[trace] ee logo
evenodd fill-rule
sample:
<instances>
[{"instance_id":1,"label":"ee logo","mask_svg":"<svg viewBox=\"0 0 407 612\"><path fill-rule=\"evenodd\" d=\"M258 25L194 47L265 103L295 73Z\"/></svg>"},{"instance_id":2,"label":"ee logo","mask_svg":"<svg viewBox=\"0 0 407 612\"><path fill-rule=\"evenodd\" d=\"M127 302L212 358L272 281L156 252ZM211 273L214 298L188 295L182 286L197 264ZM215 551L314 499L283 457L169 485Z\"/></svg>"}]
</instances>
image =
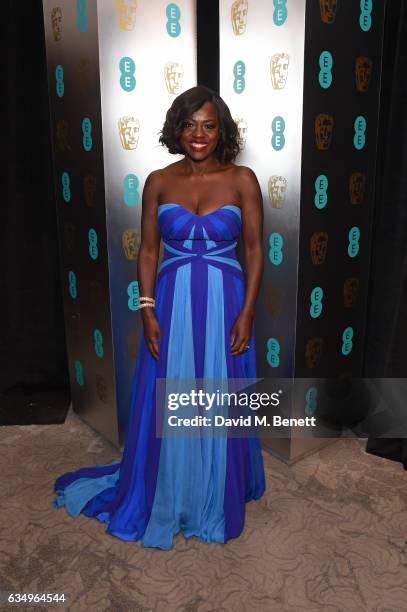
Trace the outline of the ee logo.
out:
<instances>
[{"instance_id":1,"label":"ee logo","mask_svg":"<svg viewBox=\"0 0 407 612\"><path fill-rule=\"evenodd\" d=\"M372 14L373 5L372 0L361 0L360 3L361 14L360 12L359 22L361 29L365 32L369 31L372 25L372 19L371 12Z\"/></svg>"},{"instance_id":2,"label":"ee logo","mask_svg":"<svg viewBox=\"0 0 407 612\"><path fill-rule=\"evenodd\" d=\"M93 333L94 341L94 347L96 354L101 359L104 355L103 341L103 337L101 332L100 330L96 328Z\"/></svg>"},{"instance_id":3,"label":"ee logo","mask_svg":"<svg viewBox=\"0 0 407 612\"><path fill-rule=\"evenodd\" d=\"M319 61L320 70L319 75L319 83L322 88L328 89L332 83L332 73L333 59L331 53L328 51L324 51L320 54Z\"/></svg>"},{"instance_id":4,"label":"ee logo","mask_svg":"<svg viewBox=\"0 0 407 612\"><path fill-rule=\"evenodd\" d=\"M59 63L56 67L55 71L56 83L56 92L58 96L58 97L62 98L64 94L64 70L62 65Z\"/></svg>"},{"instance_id":5,"label":"ee logo","mask_svg":"<svg viewBox=\"0 0 407 612\"><path fill-rule=\"evenodd\" d=\"M287 0L273 0L274 9L273 14L273 21L276 26L280 26L284 24L287 18L288 14L287 8L286 3L287 5Z\"/></svg>"},{"instance_id":6,"label":"ee logo","mask_svg":"<svg viewBox=\"0 0 407 612\"><path fill-rule=\"evenodd\" d=\"M317 397L318 391L316 387L310 387L307 391L305 395L305 416L312 416L315 414L317 407Z\"/></svg>"},{"instance_id":7,"label":"ee logo","mask_svg":"<svg viewBox=\"0 0 407 612\"><path fill-rule=\"evenodd\" d=\"M327 193L328 183L328 178L324 175L319 175L315 181L315 191L314 204L317 209L322 209L326 206L328 199Z\"/></svg>"},{"instance_id":8,"label":"ee logo","mask_svg":"<svg viewBox=\"0 0 407 612\"><path fill-rule=\"evenodd\" d=\"M310 314L313 319L317 318L320 316L323 307L322 300L324 293L322 287L316 286L312 291L310 295Z\"/></svg>"},{"instance_id":9,"label":"ee logo","mask_svg":"<svg viewBox=\"0 0 407 612\"><path fill-rule=\"evenodd\" d=\"M131 311L135 311L139 309L139 286L138 281L132 281L128 286L127 291L128 297L129 295L128 303L128 307Z\"/></svg>"},{"instance_id":10,"label":"ee logo","mask_svg":"<svg viewBox=\"0 0 407 612\"><path fill-rule=\"evenodd\" d=\"M349 355L352 350L353 346L353 329L352 327L348 327L343 331L342 338L342 346L341 348L342 354L346 356Z\"/></svg>"},{"instance_id":11,"label":"ee logo","mask_svg":"<svg viewBox=\"0 0 407 612\"><path fill-rule=\"evenodd\" d=\"M71 199L70 180L70 176L67 172L63 172L61 176L62 188L62 192L63 198L66 203L69 203Z\"/></svg>"},{"instance_id":12,"label":"ee logo","mask_svg":"<svg viewBox=\"0 0 407 612\"><path fill-rule=\"evenodd\" d=\"M280 116L276 116L273 120L271 125L272 131L272 136L271 143L274 150L279 151L284 148L285 142L285 135L284 137L285 123L284 118Z\"/></svg>"},{"instance_id":13,"label":"ee logo","mask_svg":"<svg viewBox=\"0 0 407 612\"><path fill-rule=\"evenodd\" d=\"M240 60L235 63L233 69L234 81L233 85L234 91L238 94L242 93L245 88L245 63Z\"/></svg>"},{"instance_id":14,"label":"ee logo","mask_svg":"<svg viewBox=\"0 0 407 612\"><path fill-rule=\"evenodd\" d=\"M83 139L82 137L83 146L84 150L88 152L92 149L93 144L91 132L92 132L92 125L91 120L87 117L85 117L82 122L82 129Z\"/></svg>"},{"instance_id":15,"label":"ee logo","mask_svg":"<svg viewBox=\"0 0 407 612\"><path fill-rule=\"evenodd\" d=\"M74 364L76 382L81 386L85 385L84 384L84 375L82 363L78 360L76 360Z\"/></svg>"},{"instance_id":16,"label":"ee logo","mask_svg":"<svg viewBox=\"0 0 407 612\"><path fill-rule=\"evenodd\" d=\"M72 299L76 299L77 295L77 281L75 273L73 271L69 271L68 274L68 288L70 296Z\"/></svg>"},{"instance_id":17,"label":"ee logo","mask_svg":"<svg viewBox=\"0 0 407 612\"><path fill-rule=\"evenodd\" d=\"M85 32L87 27L87 0L77 0L77 21L76 19L77 24L77 28L79 32Z\"/></svg>"},{"instance_id":18,"label":"ee logo","mask_svg":"<svg viewBox=\"0 0 407 612\"><path fill-rule=\"evenodd\" d=\"M140 196L138 189L139 185L139 181L138 177L134 174L129 174L124 177L123 182L123 197L124 203L128 206L133 206L139 202Z\"/></svg>"},{"instance_id":19,"label":"ee logo","mask_svg":"<svg viewBox=\"0 0 407 612\"><path fill-rule=\"evenodd\" d=\"M178 37L181 31L181 27L179 22L181 15L180 9L176 3L167 4L166 11L167 22L166 27L167 33L172 37Z\"/></svg>"},{"instance_id":20,"label":"ee logo","mask_svg":"<svg viewBox=\"0 0 407 612\"><path fill-rule=\"evenodd\" d=\"M353 141L355 149L359 150L363 149L365 145L366 139L365 133L367 125L365 118L361 115L355 118L354 124L354 128L355 132Z\"/></svg>"},{"instance_id":21,"label":"ee logo","mask_svg":"<svg viewBox=\"0 0 407 612\"><path fill-rule=\"evenodd\" d=\"M271 337L267 341L267 360L269 365L274 368L278 367L280 364L280 355L279 357L280 349L280 344L276 338Z\"/></svg>"},{"instance_id":22,"label":"ee logo","mask_svg":"<svg viewBox=\"0 0 407 612\"><path fill-rule=\"evenodd\" d=\"M88 233L89 245L88 249L90 257L94 260L98 259L98 250L97 241L98 239L97 234L94 228L91 228Z\"/></svg>"},{"instance_id":23,"label":"ee logo","mask_svg":"<svg viewBox=\"0 0 407 612\"><path fill-rule=\"evenodd\" d=\"M354 257L358 254L359 250L359 246L360 232L359 227L355 226L350 229L348 236L349 241L348 248L348 253L349 257Z\"/></svg>"},{"instance_id":24,"label":"ee logo","mask_svg":"<svg viewBox=\"0 0 407 612\"><path fill-rule=\"evenodd\" d=\"M283 255L282 250L284 241L282 235L277 232L272 232L269 238L270 251L269 249L269 259L272 264L276 265L280 265L283 260Z\"/></svg>"},{"instance_id":25,"label":"ee logo","mask_svg":"<svg viewBox=\"0 0 407 612\"><path fill-rule=\"evenodd\" d=\"M136 86L136 80L134 75L136 68L136 66L134 61L131 57L125 56L120 59L119 65L119 69L121 74L120 79L120 84L123 90L127 92L133 91Z\"/></svg>"}]
</instances>

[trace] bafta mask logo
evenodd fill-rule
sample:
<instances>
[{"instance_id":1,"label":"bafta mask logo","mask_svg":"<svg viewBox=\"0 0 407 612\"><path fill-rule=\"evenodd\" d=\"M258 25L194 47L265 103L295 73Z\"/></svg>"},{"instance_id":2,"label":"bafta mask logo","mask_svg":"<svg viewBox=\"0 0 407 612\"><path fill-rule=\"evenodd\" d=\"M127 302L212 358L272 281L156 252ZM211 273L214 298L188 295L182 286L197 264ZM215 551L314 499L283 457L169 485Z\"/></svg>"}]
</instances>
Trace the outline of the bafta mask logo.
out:
<instances>
[{"instance_id":1,"label":"bafta mask logo","mask_svg":"<svg viewBox=\"0 0 407 612\"><path fill-rule=\"evenodd\" d=\"M89 65L89 60L86 58L80 58L78 65L78 78L80 91L83 96L89 89L90 78Z\"/></svg>"},{"instance_id":2,"label":"bafta mask logo","mask_svg":"<svg viewBox=\"0 0 407 612\"><path fill-rule=\"evenodd\" d=\"M70 223L65 223L64 226L64 243L66 251L70 254L74 253L75 247L75 240L76 230L74 224Z\"/></svg>"},{"instance_id":3,"label":"bafta mask logo","mask_svg":"<svg viewBox=\"0 0 407 612\"><path fill-rule=\"evenodd\" d=\"M172 62L167 62L164 68L165 82L169 93L177 95L181 92L184 72L184 68L181 64Z\"/></svg>"},{"instance_id":4,"label":"bafta mask logo","mask_svg":"<svg viewBox=\"0 0 407 612\"><path fill-rule=\"evenodd\" d=\"M116 17L120 30L125 31L131 31L135 28L136 18L137 0L115 0L115 7Z\"/></svg>"},{"instance_id":5,"label":"bafta mask logo","mask_svg":"<svg viewBox=\"0 0 407 612\"><path fill-rule=\"evenodd\" d=\"M232 24L233 32L237 37L245 33L246 29L247 20L248 4L247 0L237 0L232 3L231 9L231 20Z\"/></svg>"},{"instance_id":6,"label":"bafta mask logo","mask_svg":"<svg viewBox=\"0 0 407 612\"><path fill-rule=\"evenodd\" d=\"M268 192L270 203L272 208L278 209L282 209L285 199L287 186L287 182L286 178L280 175L272 175L268 181Z\"/></svg>"},{"instance_id":7,"label":"bafta mask logo","mask_svg":"<svg viewBox=\"0 0 407 612\"><path fill-rule=\"evenodd\" d=\"M86 207L94 207L96 199L96 176L88 174L84 176L83 183Z\"/></svg>"},{"instance_id":8,"label":"bafta mask logo","mask_svg":"<svg viewBox=\"0 0 407 612\"><path fill-rule=\"evenodd\" d=\"M106 379L102 376L98 374L97 374L95 379L97 396L98 396L99 400L105 403L107 403L108 393L108 387Z\"/></svg>"},{"instance_id":9,"label":"bafta mask logo","mask_svg":"<svg viewBox=\"0 0 407 612\"><path fill-rule=\"evenodd\" d=\"M276 318L281 314L283 305L284 291L279 287L272 286L267 289L266 296L266 307L271 317Z\"/></svg>"},{"instance_id":10,"label":"bafta mask logo","mask_svg":"<svg viewBox=\"0 0 407 612\"><path fill-rule=\"evenodd\" d=\"M89 301L90 307L94 309L98 309L103 302L103 287L100 281L95 280L91 280L89 284Z\"/></svg>"},{"instance_id":11,"label":"bafta mask logo","mask_svg":"<svg viewBox=\"0 0 407 612\"><path fill-rule=\"evenodd\" d=\"M60 41L62 37L62 11L60 7L54 7L51 12L51 24L54 41Z\"/></svg>"},{"instance_id":12,"label":"bafta mask logo","mask_svg":"<svg viewBox=\"0 0 407 612\"><path fill-rule=\"evenodd\" d=\"M323 337L315 337L308 340L305 351L305 359L306 367L310 369L316 368L319 366L322 353L323 345Z\"/></svg>"},{"instance_id":13,"label":"bafta mask logo","mask_svg":"<svg viewBox=\"0 0 407 612\"><path fill-rule=\"evenodd\" d=\"M247 121L243 118L235 118L234 120L237 126L238 130L238 138L237 138L239 146L241 151L244 150L247 138Z\"/></svg>"},{"instance_id":14,"label":"bafta mask logo","mask_svg":"<svg viewBox=\"0 0 407 612\"><path fill-rule=\"evenodd\" d=\"M352 204L356 205L362 203L364 198L366 182L366 175L360 172L355 172L350 175L349 184L350 199Z\"/></svg>"},{"instance_id":15,"label":"bafta mask logo","mask_svg":"<svg viewBox=\"0 0 407 612\"><path fill-rule=\"evenodd\" d=\"M356 87L357 91L363 93L367 91L369 87L372 73L373 62L370 58L363 56L357 56L355 63L355 69Z\"/></svg>"},{"instance_id":16,"label":"bafta mask logo","mask_svg":"<svg viewBox=\"0 0 407 612\"><path fill-rule=\"evenodd\" d=\"M316 145L319 150L327 150L330 146L332 140L333 124L334 124L332 116L327 114L318 114L315 120L315 127Z\"/></svg>"},{"instance_id":17,"label":"bafta mask logo","mask_svg":"<svg viewBox=\"0 0 407 612\"><path fill-rule=\"evenodd\" d=\"M335 21L337 10L337 0L320 0L320 12L322 21L327 24L331 24Z\"/></svg>"},{"instance_id":18,"label":"bafta mask logo","mask_svg":"<svg viewBox=\"0 0 407 612\"><path fill-rule=\"evenodd\" d=\"M69 131L69 126L67 120L62 119L57 122L56 127L56 140L58 148L61 152L71 151L71 147L69 143L69 139L68 135Z\"/></svg>"},{"instance_id":19,"label":"bafta mask logo","mask_svg":"<svg viewBox=\"0 0 407 612\"><path fill-rule=\"evenodd\" d=\"M349 308L353 307L357 301L359 293L360 282L358 278L353 277L345 280L343 290L344 307Z\"/></svg>"},{"instance_id":20,"label":"bafta mask logo","mask_svg":"<svg viewBox=\"0 0 407 612\"><path fill-rule=\"evenodd\" d=\"M133 150L137 148L139 137L140 124L138 119L133 116L124 116L119 118L118 122L118 126L120 138L123 149L128 150Z\"/></svg>"},{"instance_id":21,"label":"bafta mask logo","mask_svg":"<svg viewBox=\"0 0 407 612\"><path fill-rule=\"evenodd\" d=\"M328 241L328 234L325 232L315 232L311 237L310 246L312 264L317 265L323 264L326 258Z\"/></svg>"},{"instance_id":22,"label":"bafta mask logo","mask_svg":"<svg viewBox=\"0 0 407 612\"><path fill-rule=\"evenodd\" d=\"M122 245L125 256L127 260L133 261L137 259L139 249L141 240L140 229L138 228L127 228L122 235Z\"/></svg>"},{"instance_id":23,"label":"bafta mask logo","mask_svg":"<svg viewBox=\"0 0 407 612\"><path fill-rule=\"evenodd\" d=\"M288 77L289 57L287 53L281 52L283 53L278 53L272 56L270 64L270 73L272 85L273 89L278 90L284 89Z\"/></svg>"}]
</instances>

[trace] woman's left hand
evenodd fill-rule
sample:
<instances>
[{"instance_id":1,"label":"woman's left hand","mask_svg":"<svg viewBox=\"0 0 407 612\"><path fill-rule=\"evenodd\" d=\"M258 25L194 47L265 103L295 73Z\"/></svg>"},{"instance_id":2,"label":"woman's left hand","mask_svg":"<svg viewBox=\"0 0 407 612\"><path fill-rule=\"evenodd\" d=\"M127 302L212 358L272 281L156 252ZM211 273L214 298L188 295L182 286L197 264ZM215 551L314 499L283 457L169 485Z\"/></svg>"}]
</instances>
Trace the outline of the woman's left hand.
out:
<instances>
[{"instance_id":1,"label":"woman's left hand","mask_svg":"<svg viewBox=\"0 0 407 612\"><path fill-rule=\"evenodd\" d=\"M232 355L237 355L246 351L249 344L251 333L253 317L250 315L242 312L235 321L231 329L230 340L231 351Z\"/></svg>"}]
</instances>

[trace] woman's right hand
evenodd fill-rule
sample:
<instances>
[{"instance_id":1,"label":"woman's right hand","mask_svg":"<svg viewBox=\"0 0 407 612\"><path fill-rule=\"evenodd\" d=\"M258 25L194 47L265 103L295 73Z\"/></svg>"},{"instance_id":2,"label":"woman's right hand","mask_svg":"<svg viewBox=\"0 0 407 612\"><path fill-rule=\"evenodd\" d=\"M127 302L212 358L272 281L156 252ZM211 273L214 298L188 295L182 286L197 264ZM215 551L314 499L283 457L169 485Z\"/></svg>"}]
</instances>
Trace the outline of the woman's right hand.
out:
<instances>
[{"instance_id":1,"label":"woman's right hand","mask_svg":"<svg viewBox=\"0 0 407 612\"><path fill-rule=\"evenodd\" d=\"M159 354L158 341L161 335L159 323L152 309L147 307L142 309L142 318L144 330L144 335L147 347L151 354L155 359L159 359Z\"/></svg>"}]
</instances>

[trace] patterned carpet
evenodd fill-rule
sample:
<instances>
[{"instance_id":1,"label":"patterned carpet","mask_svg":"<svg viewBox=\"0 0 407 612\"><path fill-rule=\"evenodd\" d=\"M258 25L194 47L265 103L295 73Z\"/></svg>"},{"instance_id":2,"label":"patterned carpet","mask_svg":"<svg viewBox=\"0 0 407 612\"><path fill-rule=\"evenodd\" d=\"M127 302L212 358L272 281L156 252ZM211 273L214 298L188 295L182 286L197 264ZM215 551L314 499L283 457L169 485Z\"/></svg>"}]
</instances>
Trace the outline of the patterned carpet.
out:
<instances>
[{"instance_id":1,"label":"patterned carpet","mask_svg":"<svg viewBox=\"0 0 407 612\"><path fill-rule=\"evenodd\" d=\"M62 609L77 611L145 612L149 611L218 612L305 612L330 611L406 612L407 606L407 476L401 465L364 453L364 444L356 440L341 440L290 467L265 453L268 492L260 501L248 503L245 529L241 537L224 545L209 545L178 535L175 548L169 552L144 548L138 543L123 542L105 533L105 525L83 516L73 520L61 509L54 509L51 504L55 477L65 471L118 459L118 451L85 424L70 410L65 425L0 427L0 488L1 494L0 591L66 593L67 603ZM15 609L49 610L42 606Z\"/></svg>"}]
</instances>

